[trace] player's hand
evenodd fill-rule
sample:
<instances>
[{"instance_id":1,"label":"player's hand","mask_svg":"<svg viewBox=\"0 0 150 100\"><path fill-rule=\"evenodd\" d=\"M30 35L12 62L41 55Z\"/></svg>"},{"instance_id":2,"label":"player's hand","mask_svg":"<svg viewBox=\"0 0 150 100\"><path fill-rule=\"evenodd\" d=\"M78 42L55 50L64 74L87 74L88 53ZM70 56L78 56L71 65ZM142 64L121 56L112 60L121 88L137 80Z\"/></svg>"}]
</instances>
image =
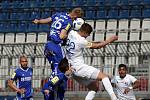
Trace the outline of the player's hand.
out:
<instances>
[{"instance_id":1,"label":"player's hand","mask_svg":"<svg viewBox=\"0 0 150 100\"><path fill-rule=\"evenodd\" d=\"M71 67L69 67L69 68L65 73L66 76L68 76L72 75L74 69Z\"/></svg>"},{"instance_id":2,"label":"player's hand","mask_svg":"<svg viewBox=\"0 0 150 100\"><path fill-rule=\"evenodd\" d=\"M44 90L44 93L47 95L49 95L50 91L48 90Z\"/></svg>"},{"instance_id":3,"label":"player's hand","mask_svg":"<svg viewBox=\"0 0 150 100\"><path fill-rule=\"evenodd\" d=\"M25 93L25 88L20 88L22 89L18 89L17 92L21 94Z\"/></svg>"},{"instance_id":4,"label":"player's hand","mask_svg":"<svg viewBox=\"0 0 150 100\"><path fill-rule=\"evenodd\" d=\"M39 22L38 18L37 20L36 18L33 22L33 23L38 24Z\"/></svg>"},{"instance_id":5,"label":"player's hand","mask_svg":"<svg viewBox=\"0 0 150 100\"><path fill-rule=\"evenodd\" d=\"M110 38L115 41L116 40L118 40L118 36L115 35Z\"/></svg>"},{"instance_id":6,"label":"player's hand","mask_svg":"<svg viewBox=\"0 0 150 100\"><path fill-rule=\"evenodd\" d=\"M127 93L131 90L128 88L126 88L124 92L124 94L129 94Z\"/></svg>"}]
</instances>

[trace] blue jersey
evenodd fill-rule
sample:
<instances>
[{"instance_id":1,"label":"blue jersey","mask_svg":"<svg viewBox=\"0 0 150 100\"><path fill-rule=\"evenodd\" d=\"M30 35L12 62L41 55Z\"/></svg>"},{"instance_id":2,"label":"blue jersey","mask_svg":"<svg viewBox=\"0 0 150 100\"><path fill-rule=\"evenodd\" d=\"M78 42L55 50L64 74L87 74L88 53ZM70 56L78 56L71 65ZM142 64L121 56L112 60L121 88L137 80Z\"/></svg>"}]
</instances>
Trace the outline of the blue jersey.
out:
<instances>
[{"instance_id":1,"label":"blue jersey","mask_svg":"<svg viewBox=\"0 0 150 100\"><path fill-rule=\"evenodd\" d=\"M54 42L58 44L63 42L62 38L61 40L59 36L60 34L62 29L64 29L69 32L72 26L72 20L70 16L66 13L57 13L53 15L52 15L51 19L52 17L52 21L50 29L50 34L48 36L48 40L52 40Z\"/></svg>"},{"instance_id":2,"label":"blue jersey","mask_svg":"<svg viewBox=\"0 0 150 100\"><path fill-rule=\"evenodd\" d=\"M67 82L67 79L69 79L65 76L66 75L58 70L57 73L52 72L51 76L50 77L48 82L44 84L44 86L42 90L43 94L44 92L44 90L50 90L51 91L49 95L45 95L44 93L45 100L55 100L57 97L57 100L64 100L64 94L67 87L66 88L67 84L66 86Z\"/></svg>"},{"instance_id":3,"label":"blue jersey","mask_svg":"<svg viewBox=\"0 0 150 100\"><path fill-rule=\"evenodd\" d=\"M11 80L15 81L16 83L17 88L21 88L19 89L24 88L25 88L25 93L23 94L17 93L17 97L20 98L27 98L32 96L32 91L33 93L32 86L32 79L33 69L32 68L28 68L25 70L20 67L18 68L17 68L11 78Z\"/></svg>"},{"instance_id":4,"label":"blue jersey","mask_svg":"<svg viewBox=\"0 0 150 100\"><path fill-rule=\"evenodd\" d=\"M66 83L68 79L65 75L65 74L61 72L58 70L57 73L52 72L51 76L50 76L49 80L45 85L43 89L45 90L46 89L51 89L49 90L54 91L55 87L59 87L65 90L67 88L66 85L64 87L64 82L66 84L68 83Z\"/></svg>"}]
</instances>

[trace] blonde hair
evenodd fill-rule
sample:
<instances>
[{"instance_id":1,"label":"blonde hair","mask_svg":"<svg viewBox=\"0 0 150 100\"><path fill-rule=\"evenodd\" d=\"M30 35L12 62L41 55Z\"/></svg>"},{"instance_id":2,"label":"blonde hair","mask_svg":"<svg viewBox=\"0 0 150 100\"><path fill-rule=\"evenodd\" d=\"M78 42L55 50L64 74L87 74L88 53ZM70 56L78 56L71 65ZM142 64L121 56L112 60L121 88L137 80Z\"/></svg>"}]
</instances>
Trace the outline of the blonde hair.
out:
<instances>
[{"instance_id":1,"label":"blonde hair","mask_svg":"<svg viewBox=\"0 0 150 100\"><path fill-rule=\"evenodd\" d=\"M75 14L78 18L82 17L84 13L82 9L78 7L79 8L74 8L71 12Z\"/></svg>"}]
</instances>

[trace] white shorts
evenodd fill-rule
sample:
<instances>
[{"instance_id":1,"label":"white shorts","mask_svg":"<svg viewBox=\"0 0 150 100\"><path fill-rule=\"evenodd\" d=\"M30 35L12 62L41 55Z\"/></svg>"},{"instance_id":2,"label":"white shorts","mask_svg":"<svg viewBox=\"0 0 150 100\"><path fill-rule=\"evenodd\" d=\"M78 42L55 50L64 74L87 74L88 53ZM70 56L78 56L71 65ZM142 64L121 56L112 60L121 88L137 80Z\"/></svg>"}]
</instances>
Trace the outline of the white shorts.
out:
<instances>
[{"instance_id":1,"label":"white shorts","mask_svg":"<svg viewBox=\"0 0 150 100\"><path fill-rule=\"evenodd\" d=\"M83 66L78 70L73 72L73 78L80 83L86 85L86 86L97 79L98 75L100 71L100 70L94 67L86 65L87 64L82 64L79 66Z\"/></svg>"}]
</instances>

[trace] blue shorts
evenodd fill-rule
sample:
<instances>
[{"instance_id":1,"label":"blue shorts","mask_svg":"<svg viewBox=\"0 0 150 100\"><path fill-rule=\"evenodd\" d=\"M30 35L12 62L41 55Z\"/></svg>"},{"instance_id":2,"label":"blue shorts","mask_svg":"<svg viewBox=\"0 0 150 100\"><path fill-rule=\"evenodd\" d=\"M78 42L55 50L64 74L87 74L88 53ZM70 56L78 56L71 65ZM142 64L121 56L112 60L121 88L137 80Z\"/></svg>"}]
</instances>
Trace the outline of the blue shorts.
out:
<instances>
[{"instance_id":1,"label":"blue shorts","mask_svg":"<svg viewBox=\"0 0 150 100\"><path fill-rule=\"evenodd\" d=\"M52 41L48 41L45 46L44 54L48 60L51 65L52 63L53 67L55 63L56 64L58 65L58 64L64 57L64 53L60 45L55 43Z\"/></svg>"}]
</instances>

